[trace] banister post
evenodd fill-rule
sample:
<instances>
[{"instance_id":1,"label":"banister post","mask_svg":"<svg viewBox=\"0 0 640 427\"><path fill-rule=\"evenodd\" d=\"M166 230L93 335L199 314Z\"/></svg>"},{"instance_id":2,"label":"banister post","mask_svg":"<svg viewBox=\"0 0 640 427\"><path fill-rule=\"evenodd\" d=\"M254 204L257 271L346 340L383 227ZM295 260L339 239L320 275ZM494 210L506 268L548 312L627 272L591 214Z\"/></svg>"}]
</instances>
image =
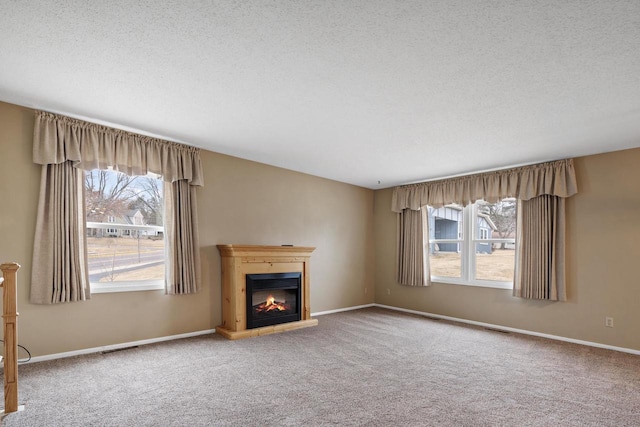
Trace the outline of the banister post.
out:
<instances>
[{"instance_id":1,"label":"banister post","mask_svg":"<svg viewBox=\"0 0 640 427\"><path fill-rule=\"evenodd\" d=\"M1 265L0 268L3 274L3 280L0 284L3 288L3 313L2 315L4 327L4 414L18 411L18 369L17 356L18 352L17 321L17 272L20 267L18 263L6 263Z\"/></svg>"}]
</instances>

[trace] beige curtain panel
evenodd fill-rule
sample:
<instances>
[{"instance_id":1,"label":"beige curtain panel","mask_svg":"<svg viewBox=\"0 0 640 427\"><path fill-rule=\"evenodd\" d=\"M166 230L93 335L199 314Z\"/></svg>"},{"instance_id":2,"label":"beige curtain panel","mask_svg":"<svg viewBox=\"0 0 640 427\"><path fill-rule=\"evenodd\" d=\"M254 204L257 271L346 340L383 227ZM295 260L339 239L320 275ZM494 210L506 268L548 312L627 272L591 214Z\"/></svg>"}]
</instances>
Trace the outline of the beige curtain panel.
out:
<instances>
[{"instance_id":1,"label":"beige curtain panel","mask_svg":"<svg viewBox=\"0 0 640 427\"><path fill-rule=\"evenodd\" d=\"M83 196L83 176L82 171L72 166L71 161L58 164L43 165L42 170L40 196L37 217L32 268L32 285L30 291L30 302L37 304L51 304L86 300L90 297L84 224L85 214Z\"/></svg>"},{"instance_id":2,"label":"beige curtain panel","mask_svg":"<svg viewBox=\"0 0 640 427\"><path fill-rule=\"evenodd\" d=\"M417 210L424 206L440 207L453 203L466 205L482 199L490 203L494 203L503 198L514 197L520 200L527 200L544 194L553 195L565 198L577 193L577 187L573 159L566 159L557 161L491 172L396 187L393 192L392 199L392 211L399 213L406 209Z\"/></svg>"},{"instance_id":3,"label":"beige curtain panel","mask_svg":"<svg viewBox=\"0 0 640 427\"><path fill-rule=\"evenodd\" d=\"M35 163L43 165L43 175L36 230L36 243L34 247L31 298L32 303L47 304L82 300L90 298L86 252L82 170L105 169L109 167L129 175L144 175L150 172L161 175L167 184L170 202L164 202L167 210L166 240L168 244L166 280L166 292L172 294L196 292L199 286L199 269L195 187L204 183L199 148L153 138L46 112L37 111L34 129L33 158ZM63 167L68 178L59 180L53 172ZM46 240L45 244L41 244L42 235Z\"/></svg>"},{"instance_id":4,"label":"beige curtain panel","mask_svg":"<svg viewBox=\"0 0 640 427\"><path fill-rule=\"evenodd\" d=\"M560 301L566 301L565 266L565 199L555 196L543 195L527 201L519 201L517 212L517 235L522 237L517 239L516 262L513 295L521 298Z\"/></svg>"},{"instance_id":5,"label":"beige curtain panel","mask_svg":"<svg viewBox=\"0 0 640 427\"><path fill-rule=\"evenodd\" d=\"M398 215L397 246L397 283L410 286L426 286L430 285L429 260L426 249L428 241L428 230L426 216L426 209L421 209L417 211L406 209Z\"/></svg>"},{"instance_id":6,"label":"beige curtain panel","mask_svg":"<svg viewBox=\"0 0 640 427\"><path fill-rule=\"evenodd\" d=\"M166 250L169 261L166 271L166 293L171 294L189 294L196 293L200 284L199 255L199 246L197 228L196 188L190 185L186 180L177 181L166 187L165 194L165 215L166 221L165 228L168 237Z\"/></svg>"}]
</instances>

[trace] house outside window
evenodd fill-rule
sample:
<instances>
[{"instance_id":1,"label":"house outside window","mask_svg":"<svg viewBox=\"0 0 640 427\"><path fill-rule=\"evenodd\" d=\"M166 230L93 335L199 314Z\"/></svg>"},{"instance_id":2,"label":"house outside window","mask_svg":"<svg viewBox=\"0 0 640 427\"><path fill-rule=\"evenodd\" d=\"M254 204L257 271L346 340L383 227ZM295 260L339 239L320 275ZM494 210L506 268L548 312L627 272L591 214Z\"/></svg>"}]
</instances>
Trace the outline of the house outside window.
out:
<instances>
[{"instance_id":1,"label":"house outside window","mask_svg":"<svg viewBox=\"0 0 640 427\"><path fill-rule=\"evenodd\" d=\"M432 281L446 283L503 288L512 288L515 262L516 199L505 199L497 203L492 204L480 201L465 207L455 204L437 208L428 207L429 242L428 249Z\"/></svg>"},{"instance_id":2,"label":"house outside window","mask_svg":"<svg viewBox=\"0 0 640 427\"><path fill-rule=\"evenodd\" d=\"M480 228L479 233L479 238L482 239L488 239L488 234L489 236L488 229L484 228Z\"/></svg>"},{"instance_id":3,"label":"house outside window","mask_svg":"<svg viewBox=\"0 0 640 427\"><path fill-rule=\"evenodd\" d=\"M164 289L165 263L165 252L163 218L164 205L163 196L163 181L159 176L152 174L145 176L129 176L113 170L93 170L85 172L85 200L89 279L92 293L97 293Z\"/></svg>"}]
</instances>

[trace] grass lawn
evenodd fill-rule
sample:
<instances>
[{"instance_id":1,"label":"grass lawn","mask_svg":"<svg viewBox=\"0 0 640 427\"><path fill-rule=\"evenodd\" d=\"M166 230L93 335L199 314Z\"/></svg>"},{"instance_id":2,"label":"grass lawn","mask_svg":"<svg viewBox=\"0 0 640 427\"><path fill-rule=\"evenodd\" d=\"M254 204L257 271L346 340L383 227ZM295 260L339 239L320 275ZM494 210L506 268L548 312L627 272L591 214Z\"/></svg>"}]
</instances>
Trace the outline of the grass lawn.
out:
<instances>
[{"instance_id":1,"label":"grass lawn","mask_svg":"<svg viewBox=\"0 0 640 427\"><path fill-rule=\"evenodd\" d=\"M482 280L509 281L513 280L515 258L515 251L510 249L497 249L491 254L476 254L476 279ZM430 255L430 261L431 275L434 276L458 278L461 276L461 257L460 253L444 252Z\"/></svg>"}]
</instances>

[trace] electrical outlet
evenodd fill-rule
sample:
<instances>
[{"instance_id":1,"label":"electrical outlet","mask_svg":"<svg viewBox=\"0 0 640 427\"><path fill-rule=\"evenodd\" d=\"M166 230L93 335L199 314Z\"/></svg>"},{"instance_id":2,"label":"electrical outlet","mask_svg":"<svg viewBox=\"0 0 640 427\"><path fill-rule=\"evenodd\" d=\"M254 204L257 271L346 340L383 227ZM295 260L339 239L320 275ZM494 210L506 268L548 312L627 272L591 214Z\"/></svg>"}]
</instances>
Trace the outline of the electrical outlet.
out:
<instances>
[{"instance_id":1,"label":"electrical outlet","mask_svg":"<svg viewBox=\"0 0 640 427\"><path fill-rule=\"evenodd\" d=\"M364 294L366 295L368 291L366 287L364 289Z\"/></svg>"},{"instance_id":2,"label":"electrical outlet","mask_svg":"<svg viewBox=\"0 0 640 427\"><path fill-rule=\"evenodd\" d=\"M605 317L605 326L608 327L613 328L614 326L614 321L613 317Z\"/></svg>"},{"instance_id":3,"label":"electrical outlet","mask_svg":"<svg viewBox=\"0 0 640 427\"><path fill-rule=\"evenodd\" d=\"M391 293L390 289L388 287L387 289L387 295L390 295Z\"/></svg>"}]
</instances>

